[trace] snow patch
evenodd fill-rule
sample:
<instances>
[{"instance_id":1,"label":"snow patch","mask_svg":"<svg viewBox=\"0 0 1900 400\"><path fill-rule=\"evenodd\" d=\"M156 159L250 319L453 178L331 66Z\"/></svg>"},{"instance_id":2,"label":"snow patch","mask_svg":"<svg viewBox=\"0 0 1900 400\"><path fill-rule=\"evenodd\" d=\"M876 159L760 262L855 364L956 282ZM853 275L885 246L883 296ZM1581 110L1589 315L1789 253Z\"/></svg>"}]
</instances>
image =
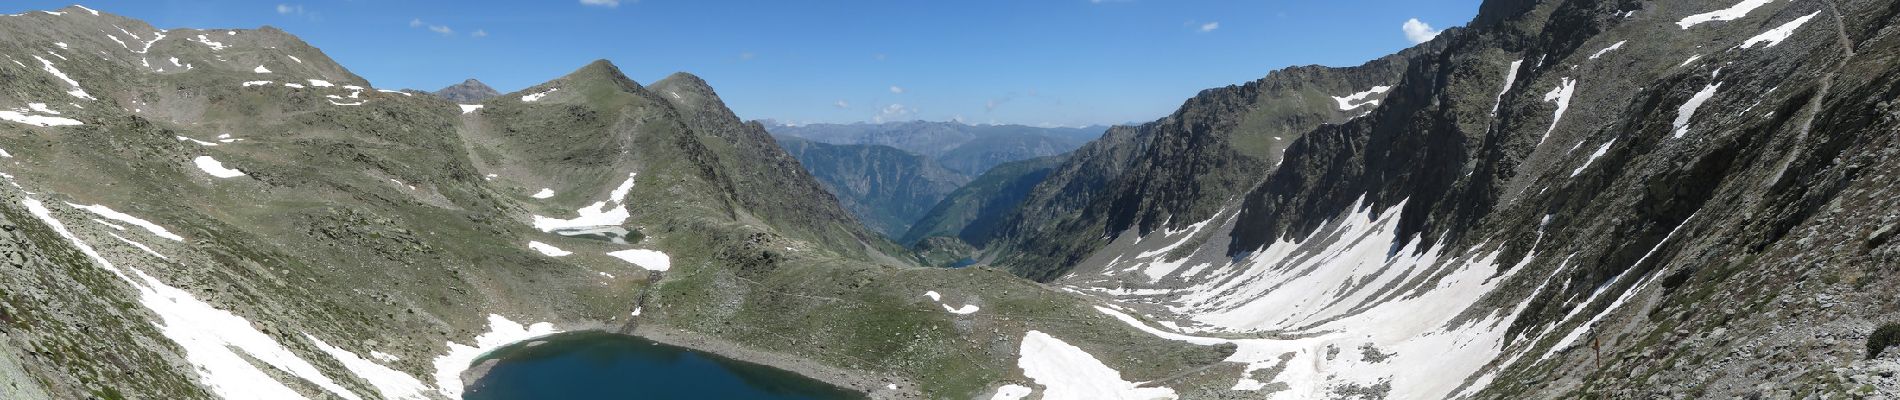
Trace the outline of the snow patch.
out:
<instances>
[{"instance_id":1,"label":"snow patch","mask_svg":"<svg viewBox=\"0 0 1900 400\"><path fill-rule=\"evenodd\" d=\"M352 352L331 345L306 332L303 336L321 351L327 354L344 366L347 370L363 381L370 384L384 399L409 399L424 400L429 399L427 385L413 376L363 358Z\"/></svg>"},{"instance_id":2,"label":"snow patch","mask_svg":"<svg viewBox=\"0 0 1900 400\"><path fill-rule=\"evenodd\" d=\"M991 400L1018 400L1026 398L1033 393L1033 389L1028 387L1014 384L1007 384L998 388L996 392L991 398Z\"/></svg>"},{"instance_id":3,"label":"snow patch","mask_svg":"<svg viewBox=\"0 0 1900 400\"><path fill-rule=\"evenodd\" d=\"M1490 114L1495 117L1502 101L1502 97L1508 93L1512 87L1518 75L1518 72L1524 60L1520 59L1512 62L1506 77L1505 83L1496 97L1493 107Z\"/></svg>"},{"instance_id":4,"label":"snow patch","mask_svg":"<svg viewBox=\"0 0 1900 400\"><path fill-rule=\"evenodd\" d=\"M1561 84L1543 97L1544 102L1555 102L1557 107L1551 124L1544 135L1540 138L1539 145L1552 133L1562 119L1569 105L1570 101L1574 95L1577 82L1570 78L1566 77L1561 79Z\"/></svg>"},{"instance_id":5,"label":"snow patch","mask_svg":"<svg viewBox=\"0 0 1900 400\"><path fill-rule=\"evenodd\" d=\"M0 120L4 120L17 123L46 127L83 125L80 121L68 118L25 114L20 110L0 110Z\"/></svg>"},{"instance_id":6,"label":"snow patch","mask_svg":"<svg viewBox=\"0 0 1900 400\"><path fill-rule=\"evenodd\" d=\"M560 88L550 88L548 90L536 93L521 96L521 101L526 102L535 102L552 93L558 90Z\"/></svg>"},{"instance_id":7,"label":"snow patch","mask_svg":"<svg viewBox=\"0 0 1900 400\"><path fill-rule=\"evenodd\" d=\"M636 173L630 173L627 179L612 191L608 199L577 210L578 217L570 219L560 219L534 215L533 224L537 229L546 232L562 229L588 228L620 225L631 217L624 202L635 182ZM611 203L613 208L608 208Z\"/></svg>"},{"instance_id":8,"label":"snow patch","mask_svg":"<svg viewBox=\"0 0 1900 400\"><path fill-rule=\"evenodd\" d=\"M1619 49L1627 43L1627 40L1617 42L1592 54L1588 59L1594 60L1599 58L1609 52Z\"/></svg>"},{"instance_id":9,"label":"snow patch","mask_svg":"<svg viewBox=\"0 0 1900 400\"><path fill-rule=\"evenodd\" d=\"M1680 138L1687 134L1690 127L1691 120L1700 106L1715 95L1717 90L1721 86L1720 82L1708 85L1679 107L1676 118L1672 123L1674 128L1673 135L1674 138Z\"/></svg>"},{"instance_id":10,"label":"snow patch","mask_svg":"<svg viewBox=\"0 0 1900 400\"><path fill-rule=\"evenodd\" d=\"M1817 11L1789 22L1753 37L1745 41L1740 47L1746 49L1751 48L1758 44L1766 43L1765 48L1770 48L1789 38L1793 33L1810 20L1818 15L1822 11Z\"/></svg>"},{"instance_id":11,"label":"snow patch","mask_svg":"<svg viewBox=\"0 0 1900 400\"><path fill-rule=\"evenodd\" d=\"M202 146L217 146L218 143L203 141L188 137L184 136L174 136L180 141L187 141L192 142L198 144Z\"/></svg>"},{"instance_id":12,"label":"snow patch","mask_svg":"<svg viewBox=\"0 0 1900 400\"><path fill-rule=\"evenodd\" d=\"M209 156L199 156L194 159L195 165L206 173L218 178L229 178L246 175L243 172L235 169L226 168L221 162Z\"/></svg>"},{"instance_id":13,"label":"snow patch","mask_svg":"<svg viewBox=\"0 0 1900 400\"><path fill-rule=\"evenodd\" d=\"M473 346L447 341L448 352L434 359L433 363L435 370L433 375L437 392L444 397L455 399L461 398L464 387L461 376L475 360L492 351L513 343L561 332L550 323L544 322L524 326L499 315L492 314L488 317L489 332L476 336Z\"/></svg>"},{"instance_id":14,"label":"snow patch","mask_svg":"<svg viewBox=\"0 0 1900 400\"><path fill-rule=\"evenodd\" d=\"M336 86L333 84L325 80L313 79L308 79L310 86L315 87L331 87Z\"/></svg>"},{"instance_id":15,"label":"snow patch","mask_svg":"<svg viewBox=\"0 0 1900 400\"><path fill-rule=\"evenodd\" d=\"M229 47L222 43L210 40L206 35L201 34L196 37L195 40L191 40L205 45L211 48L211 50L216 51L222 50ZM269 71L259 72L264 73Z\"/></svg>"},{"instance_id":16,"label":"snow patch","mask_svg":"<svg viewBox=\"0 0 1900 400\"><path fill-rule=\"evenodd\" d=\"M483 108L483 105L475 104L477 105L463 104L458 104L463 114L468 114L480 109Z\"/></svg>"},{"instance_id":17,"label":"snow patch","mask_svg":"<svg viewBox=\"0 0 1900 400\"><path fill-rule=\"evenodd\" d=\"M65 82L73 88L66 93L75 97L85 99L93 99L80 85L80 84L56 68L50 61L36 55L32 56L43 64L43 70Z\"/></svg>"},{"instance_id":18,"label":"snow patch","mask_svg":"<svg viewBox=\"0 0 1900 400\"><path fill-rule=\"evenodd\" d=\"M1570 176L1573 178L1579 175L1597 159L1606 154L1608 150L1614 145L1617 139L1613 138L1612 140L1603 144L1587 158L1584 164L1574 169Z\"/></svg>"},{"instance_id":19,"label":"snow patch","mask_svg":"<svg viewBox=\"0 0 1900 400\"><path fill-rule=\"evenodd\" d=\"M544 188L539 191L535 193L530 196L531 198L540 199L545 199L553 197L556 193L550 189L552 188Z\"/></svg>"},{"instance_id":20,"label":"snow patch","mask_svg":"<svg viewBox=\"0 0 1900 400\"><path fill-rule=\"evenodd\" d=\"M182 242L183 238L164 227L144 219L120 212L104 205L81 205L68 202L69 206L90 212L110 220L117 221L137 226L156 236L170 240Z\"/></svg>"},{"instance_id":21,"label":"snow patch","mask_svg":"<svg viewBox=\"0 0 1900 400\"><path fill-rule=\"evenodd\" d=\"M1338 108L1343 111L1351 110L1369 105L1375 106L1379 104L1380 100L1367 100L1368 97L1377 94L1384 94L1390 90L1391 86L1374 86L1369 90L1342 97L1336 96L1332 97L1338 104Z\"/></svg>"},{"instance_id":22,"label":"snow patch","mask_svg":"<svg viewBox=\"0 0 1900 400\"><path fill-rule=\"evenodd\" d=\"M631 249L606 253L610 256L614 257L651 271L666 271L670 269L670 257L663 253L658 251L641 249Z\"/></svg>"},{"instance_id":23,"label":"snow patch","mask_svg":"<svg viewBox=\"0 0 1900 400\"><path fill-rule=\"evenodd\" d=\"M978 306L966 304L959 308L953 308L946 304L940 304L945 310L951 313L961 315L965 315L974 313L980 310Z\"/></svg>"},{"instance_id":24,"label":"snow patch","mask_svg":"<svg viewBox=\"0 0 1900 400\"><path fill-rule=\"evenodd\" d=\"M551 245L536 241L528 241L528 247L550 257L564 257L573 253Z\"/></svg>"},{"instance_id":25,"label":"snow patch","mask_svg":"<svg viewBox=\"0 0 1900 400\"><path fill-rule=\"evenodd\" d=\"M1742 0L1741 2L1724 9L1689 16L1682 19L1677 22L1681 29L1688 29L1696 25L1708 22L1736 20L1743 17L1753 10L1774 1L1775 0Z\"/></svg>"}]
</instances>

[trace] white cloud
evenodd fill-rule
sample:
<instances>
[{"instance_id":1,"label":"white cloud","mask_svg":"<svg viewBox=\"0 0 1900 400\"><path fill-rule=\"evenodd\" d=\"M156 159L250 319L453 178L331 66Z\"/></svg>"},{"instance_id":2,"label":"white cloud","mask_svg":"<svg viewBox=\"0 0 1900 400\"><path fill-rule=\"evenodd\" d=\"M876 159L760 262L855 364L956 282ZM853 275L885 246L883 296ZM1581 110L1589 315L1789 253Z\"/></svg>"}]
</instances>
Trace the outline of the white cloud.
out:
<instances>
[{"instance_id":1,"label":"white cloud","mask_svg":"<svg viewBox=\"0 0 1900 400\"><path fill-rule=\"evenodd\" d=\"M901 94L905 92L904 88L897 86L890 86L889 91L894 94Z\"/></svg>"},{"instance_id":2,"label":"white cloud","mask_svg":"<svg viewBox=\"0 0 1900 400\"><path fill-rule=\"evenodd\" d=\"M304 8L300 5L282 4L278 4L276 7L276 12L282 15L304 14Z\"/></svg>"},{"instance_id":3,"label":"white cloud","mask_svg":"<svg viewBox=\"0 0 1900 400\"><path fill-rule=\"evenodd\" d=\"M850 108L850 104L846 100L840 99L835 102L834 105L837 108L842 109L846 109Z\"/></svg>"},{"instance_id":4,"label":"white cloud","mask_svg":"<svg viewBox=\"0 0 1900 400\"><path fill-rule=\"evenodd\" d=\"M907 107L901 104L894 103L887 106L872 118L874 123L882 123L888 121L897 121L906 119L915 113L915 110Z\"/></svg>"},{"instance_id":5,"label":"white cloud","mask_svg":"<svg viewBox=\"0 0 1900 400\"><path fill-rule=\"evenodd\" d=\"M415 28L426 27L427 30L446 36L452 35L454 34L454 30L446 26L440 25L431 25L418 18L413 18L409 23L410 27ZM481 32L481 35L476 37L486 36L486 32Z\"/></svg>"},{"instance_id":6,"label":"white cloud","mask_svg":"<svg viewBox=\"0 0 1900 400\"><path fill-rule=\"evenodd\" d=\"M1416 44L1430 41L1438 35L1440 31L1433 28L1428 24L1415 18L1411 18L1403 24L1402 29L1407 39Z\"/></svg>"},{"instance_id":7,"label":"white cloud","mask_svg":"<svg viewBox=\"0 0 1900 400\"><path fill-rule=\"evenodd\" d=\"M483 29L479 29L470 33L470 37L480 38L488 36L488 33Z\"/></svg>"},{"instance_id":8,"label":"white cloud","mask_svg":"<svg viewBox=\"0 0 1900 400\"><path fill-rule=\"evenodd\" d=\"M589 6L595 6L612 8L620 6L621 0L580 0L578 3Z\"/></svg>"},{"instance_id":9,"label":"white cloud","mask_svg":"<svg viewBox=\"0 0 1900 400\"><path fill-rule=\"evenodd\" d=\"M1199 32L1210 32L1215 30L1219 28L1219 22L1210 22L1202 24L1198 27Z\"/></svg>"}]
</instances>

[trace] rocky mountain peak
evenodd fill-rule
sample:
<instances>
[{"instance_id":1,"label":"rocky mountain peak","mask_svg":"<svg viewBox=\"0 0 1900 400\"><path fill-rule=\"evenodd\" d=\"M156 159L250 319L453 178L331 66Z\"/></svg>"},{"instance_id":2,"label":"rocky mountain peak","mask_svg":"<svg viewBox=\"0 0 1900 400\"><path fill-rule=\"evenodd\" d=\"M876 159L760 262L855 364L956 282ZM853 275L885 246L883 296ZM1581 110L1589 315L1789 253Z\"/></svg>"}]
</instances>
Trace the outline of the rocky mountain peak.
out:
<instances>
[{"instance_id":1,"label":"rocky mountain peak","mask_svg":"<svg viewBox=\"0 0 1900 400\"><path fill-rule=\"evenodd\" d=\"M497 90L474 78L470 78L460 83L442 88L432 93L437 96L456 103L471 104L480 102L501 95Z\"/></svg>"}]
</instances>

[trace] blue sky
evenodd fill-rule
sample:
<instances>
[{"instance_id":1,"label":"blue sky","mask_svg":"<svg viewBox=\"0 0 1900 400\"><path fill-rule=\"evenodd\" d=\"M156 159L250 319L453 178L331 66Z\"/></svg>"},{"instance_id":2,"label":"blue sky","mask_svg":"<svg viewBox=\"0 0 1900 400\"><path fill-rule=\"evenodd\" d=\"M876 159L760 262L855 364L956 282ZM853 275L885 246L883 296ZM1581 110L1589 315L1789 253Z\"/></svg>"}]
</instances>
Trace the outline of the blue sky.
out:
<instances>
[{"instance_id":1,"label":"blue sky","mask_svg":"<svg viewBox=\"0 0 1900 400\"><path fill-rule=\"evenodd\" d=\"M563 75L597 58L611 59L636 81L651 82L679 70L693 73L709 81L740 117L810 123L914 119L1066 126L1147 121L1166 115L1199 90L1254 80L1289 64L1355 65L1413 45L1403 25L1415 18L1438 29L1466 24L1475 14L1480 0L1266 0L1244 1L1152 0L860 0L810 1L642 0L451 1L417 0L311 0L290 2L143 0L83 3L92 8L141 19L163 28L248 28L271 25L296 34L379 87L433 90L473 76L507 93ZM59 8L72 2L28 0L0 4L0 12Z\"/></svg>"}]
</instances>

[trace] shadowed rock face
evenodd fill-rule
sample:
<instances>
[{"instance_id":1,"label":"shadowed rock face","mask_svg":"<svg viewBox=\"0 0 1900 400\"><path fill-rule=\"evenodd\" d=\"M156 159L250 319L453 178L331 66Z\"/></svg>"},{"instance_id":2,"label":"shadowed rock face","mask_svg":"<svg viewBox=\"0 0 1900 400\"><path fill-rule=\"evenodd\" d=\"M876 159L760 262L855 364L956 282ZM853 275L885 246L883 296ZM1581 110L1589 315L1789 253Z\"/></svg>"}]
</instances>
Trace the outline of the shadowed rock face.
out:
<instances>
[{"instance_id":1,"label":"shadowed rock face","mask_svg":"<svg viewBox=\"0 0 1900 400\"><path fill-rule=\"evenodd\" d=\"M432 94L454 103L465 104L474 104L501 95L496 90L475 79L471 78L457 84L445 87L434 92Z\"/></svg>"}]
</instances>

